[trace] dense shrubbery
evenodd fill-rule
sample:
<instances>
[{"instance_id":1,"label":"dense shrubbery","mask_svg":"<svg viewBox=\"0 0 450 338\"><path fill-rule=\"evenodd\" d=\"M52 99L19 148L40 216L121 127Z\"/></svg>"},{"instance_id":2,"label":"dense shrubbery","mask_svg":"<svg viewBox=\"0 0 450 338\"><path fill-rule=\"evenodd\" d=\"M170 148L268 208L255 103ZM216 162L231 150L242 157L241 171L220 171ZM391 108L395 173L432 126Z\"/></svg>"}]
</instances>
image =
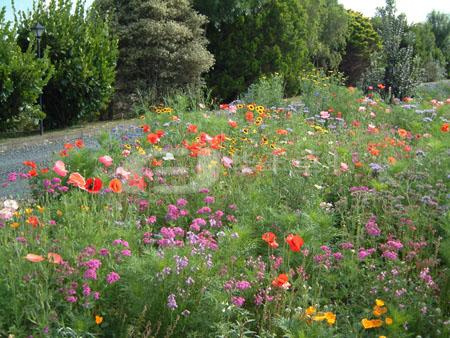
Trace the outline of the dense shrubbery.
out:
<instances>
[{"instance_id":1,"label":"dense shrubbery","mask_svg":"<svg viewBox=\"0 0 450 338\"><path fill-rule=\"evenodd\" d=\"M52 68L46 54L41 60L37 59L34 46L30 45L23 53L20 47L16 42L15 37L16 31L11 25L5 22L4 18L5 12L0 9L0 131L11 130L17 129L21 130L36 126L38 119L45 116L37 103L37 99L43 88L47 83L52 73Z\"/></svg>"},{"instance_id":2,"label":"dense shrubbery","mask_svg":"<svg viewBox=\"0 0 450 338\"><path fill-rule=\"evenodd\" d=\"M117 41L110 35L104 14L91 11L86 12L84 8L84 1L78 1L74 9L71 0L52 0L47 4L42 0L36 0L32 11L20 13L18 25L18 41L24 51L29 47L29 41L35 41L31 28L38 22L45 26L46 31L42 39L42 48L47 51L48 57L54 68L53 75L44 88L44 111L47 116L44 123L50 127L59 127L68 126L79 121L91 121L97 119L101 111L106 109L114 89L115 70L117 54Z\"/></svg>"}]
</instances>

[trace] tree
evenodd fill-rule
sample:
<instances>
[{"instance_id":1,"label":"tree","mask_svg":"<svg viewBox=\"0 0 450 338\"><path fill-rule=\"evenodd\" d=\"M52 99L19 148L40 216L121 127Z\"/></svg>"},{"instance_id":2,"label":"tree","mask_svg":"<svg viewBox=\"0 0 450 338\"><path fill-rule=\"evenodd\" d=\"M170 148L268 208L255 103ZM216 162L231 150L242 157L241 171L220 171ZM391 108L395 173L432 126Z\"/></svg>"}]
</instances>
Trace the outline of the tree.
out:
<instances>
[{"instance_id":1,"label":"tree","mask_svg":"<svg viewBox=\"0 0 450 338\"><path fill-rule=\"evenodd\" d=\"M210 41L210 50L216 57L216 66L208 76L208 83L216 96L228 100L235 98L244 91L261 76L276 73L283 75L285 79L287 94L293 94L297 88L299 71L309 64L306 41L309 34L306 23L307 17L306 12L298 0L267 0L256 2L257 6L240 12L236 17L208 25L207 36ZM197 1L197 8L202 8Z\"/></svg>"},{"instance_id":2,"label":"tree","mask_svg":"<svg viewBox=\"0 0 450 338\"><path fill-rule=\"evenodd\" d=\"M5 8L0 9L0 131L13 130L17 128L26 129L35 125L38 119L45 117L38 104L37 99L43 88L48 82L53 70L46 54L42 59L37 59L35 46L30 44L28 48L23 52L15 40L16 32L10 24L5 22Z\"/></svg>"},{"instance_id":3,"label":"tree","mask_svg":"<svg viewBox=\"0 0 450 338\"><path fill-rule=\"evenodd\" d=\"M24 12L19 12L20 22L17 22L18 28L18 42L25 51L29 46L29 41L36 41L30 28L38 22L42 24L46 30L42 38L42 48L47 51L49 59L55 70L52 77L45 87L43 93L44 111L47 116L44 122L47 127L62 127L71 125L80 120L93 120L97 118L102 110L106 109L114 89L115 70L117 54L117 41L111 36L107 23L104 19L104 15L91 11L86 12L83 0L77 2L74 9L70 0L35 0L32 11Z\"/></svg>"},{"instance_id":4,"label":"tree","mask_svg":"<svg viewBox=\"0 0 450 338\"><path fill-rule=\"evenodd\" d=\"M109 10L113 17L112 27L119 39L119 58L117 70L118 94L125 99L137 91L152 91L155 98L160 99L165 95L174 90L195 86L199 86L202 82L202 75L210 69L214 62L214 58L206 49L207 41L202 27L207 23L206 17L196 12L188 0L97 0L93 6L101 11Z\"/></svg>"},{"instance_id":5,"label":"tree","mask_svg":"<svg viewBox=\"0 0 450 338\"><path fill-rule=\"evenodd\" d=\"M402 98L406 96L411 95L414 88L417 84L420 76L418 60L414 58L414 50L411 41L414 38L408 34L407 29L408 26L404 15L396 16L395 0L386 0L386 7L378 8L377 15L379 21L378 32L382 40L383 48L383 58L382 62L384 70L384 75L382 81L385 86L385 96L391 100L393 96Z\"/></svg>"},{"instance_id":6,"label":"tree","mask_svg":"<svg viewBox=\"0 0 450 338\"><path fill-rule=\"evenodd\" d=\"M424 81L437 81L442 79L445 77L446 69L445 70L446 61L443 53L437 46L435 40L435 36L433 32L431 24L427 23L419 23L412 26L411 29L415 36L415 41L414 48L417 56L419 56L421 61L421 66L424 70Z\"/></svg>"},{"instance_id":7,"label":"tree","mask_svg":"<svg viewBox=\"0 0 450 338\"><path fill-rule=\"evenodd\" d=\"M446 14L434 11L427 15L427 23L431 25L431 28L435 36L436 45L442 52L446 62L447 66L447 76L450 77L450 14Z\"/></svg>"},{"instance_id":8,"label":"tree","mask_svg":"<svg viewBox=\"0 0 450 338\"><path fill-rule=\"evenodd\" d=\"M346 51L339 69L347 76L347 83L354 86L364 72L370 65L370 59L372 54L381 49L381 41L379 35L374 29L369 18L363 16L361 13L348 10L349 20L349 34L346 43Z\"/></svg>"},{"instance_id":9,"label":"tree","mask_svg":"<svg viewBox=\"0 0 450 338\"><path fill-rule=\"evenodd\" d=\"M316 13L319 15L318 36L318 44L312 48L312 58L315 66L326 69L337 69L342 60L342 57L345 51L349 29L348 14L342 5L338 4L337 0L322 0L318 1L314 1L319 4L319 11Z\"/></svg>"}]
</instances>

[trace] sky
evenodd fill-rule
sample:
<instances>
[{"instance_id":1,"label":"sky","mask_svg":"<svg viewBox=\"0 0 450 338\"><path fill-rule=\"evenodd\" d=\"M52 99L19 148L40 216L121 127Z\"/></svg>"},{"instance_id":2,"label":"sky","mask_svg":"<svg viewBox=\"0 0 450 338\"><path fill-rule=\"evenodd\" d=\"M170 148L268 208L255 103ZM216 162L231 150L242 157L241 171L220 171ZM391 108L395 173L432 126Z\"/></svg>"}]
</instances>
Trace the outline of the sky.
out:
<instances>
[{"instance_id":1,"label":"sky","mask_svg":"<svg viewBox=\"0 0 450 338\"><path fill-rule=\"evenodd\" d=\"M446 13L450 13L450 0L396 0L398 12L405 13L407 16L409 23L415 23L425 21L427 14L434 10ZM385 1L383 0L338 0L338 2L342 4L347 8L362 12L365 16L372 17L375 13L376 8L384 5ZM15 0L15 5L17 10L23 10L31 7L33 0ZM0 7L5 6L7 11L7 19L12 20L13 16L11 6L11 0L0 0ZM92 0L86 0L86 4L89 5L94 1Z\"/></svg>"},{"instance_id":2,"label":"sky","mask_svg":"<svg viewBox=\"0 0 450 338\"><path fill-rule=\"evenodd\" d=\"M409 23L425 22L427 14L434 10L450 14L450 0L396 0L398 14L399 13L405 13ZM375 13L377 7L381 7L385 4L385 0L338 0L339 3L343 4L345 8L355 10L363 13L365 16L372 17Z\"/></svg>"}]
</instances>

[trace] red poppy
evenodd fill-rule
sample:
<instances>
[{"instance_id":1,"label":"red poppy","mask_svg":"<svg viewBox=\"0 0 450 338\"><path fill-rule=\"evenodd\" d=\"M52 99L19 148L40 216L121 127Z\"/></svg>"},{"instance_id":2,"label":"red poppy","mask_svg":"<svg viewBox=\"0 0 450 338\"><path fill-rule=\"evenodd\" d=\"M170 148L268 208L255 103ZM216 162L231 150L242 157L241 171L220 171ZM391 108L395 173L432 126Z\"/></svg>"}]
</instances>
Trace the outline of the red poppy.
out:
<instances>
[{"instance_id":1,"label":"red poppy","mask_svg":"<svg viewBox=\"0 0 450 338\"><path fill-rule=\"evenodd\" d=\"M448 132L449 130L449 123L445 123L441 126L440 130L443 132Z\"/></svg>"},{"instance_id":2,"label":"red poppy","mask_svg":"<svg viewBox=\"0 0 450 338\"><path fill-rule=\"evenodd\" d=\"M289 234L285 239L288 244L293 252L297 252L300 251L301 247L303 246L304 242L303 238L297 235Z\"/></svg>"},{"instance_id":3,"label":"red poppy","mask_svg":"<svg viewBox=\"0 0 450 338\"><path fill-rule=\"evenodd\" d=\"M85 188L88 192L93 193L97 193L101 190L102 186L102 182L101 179L97 178L88 178L86 182Z\"/></svg>"},{"instance_id":4,"label":"red poppy","mask_svg":"<svg viewBox=\"0 0 450 338\"><path fill-rule=\"evenodd\" d=\"M193 133L197 133L198 131L198 129L196 125L190 124L187 128L188 132Z\"/></svg>"},{"instance_id":5,"label":"red poppy","mask_svg":"<svg viewBox=\"0 0 450 338\"><path fill-rule=\"evenodd\" d=\"M37 170L35 169L33 169L29 171L28 174L29 175L32 177L38 176Z\"/></svg>"},{"instance_id":6,"label":"red poppy","mask_svg":"<svg viewBox=\"0 0 450 338\"><path fill-rule=\"evenodd\" d=\"M59 152L59 154L62 158L63 157L67 157L68 155L68 153L66 149L62 150Z\"/></svg>"},{"instance_id":7,"label":"red poppy","mask_svg":"<svg viewBox=\"0 0 450 338\"><path fill-rule=\"evenodd\" d=\"M159 136L157 134L153 133L149 133L147 136L147 141L152 144L155 144L159 142Z\"/></svg>"},{"instance_id":8,"label":"red poppy","mask_svg":"<svg viewBox=\"0 0 450 338\"><path fill-rule=\"evenodd\" d=\"M22 163L26 166L28 166L34 169L36 169L36 167L37 167L35 162L31 161L25 161Z\"/></svg>"},{"instance_id":9,"label":"red poppy","mask_svg":"<svg viewBox=\"0 0 450 338\"><path fill-rule=\"evenodd\" d=\"M146 133L150 132L151 129L149 125L147 124L143 125L141 128L144 130L142 131Z\"/></svg>"},{"instance_id":10,"label":"red poppy","mask_svg":"<svg viewBox=\"0 0 450 338\"><path fill-rule=\"evenodd\" d=\"M384 88L385 90L385 85L381 84L378 84L377 86L378 88L383 90Z\"/></svg>"},{"instance_id":11,"label":"red poppy","mask_svg":"<svg viewBox=\"0 0 450 338\"><path fill-rule=\"evenodd\" d=\"M64 148L68 150L72 149L74 146L71 144L70 143L66 143L65 145L64 143Z\"/></svg>"},{"instance_id":12,"label":"red poppy","mask_svg":"<svg viewBox=\"0 0 450 338\"><path fill-rule=\"evenodd\" d=\"M162 130L157 130L156 132L156 136L157 134L159 138L160 138L165 135L165 132Z\"/></svg>"},{"instance_id":13,"label":"red poppy","mask_svg":"<svg viewBox=\"0 0 450 338\"><path fill-rule=\"evenodd\" d=\"M252 122L254 117L253 112L250 111L246 112L245 117L245 118L247 121L248 122Z\"/></svg>"},{"instance_id":14,"label":"red poppy","mask_svg":"<svg viewBox=\"0 0 450 338\"><path fill-rule=\"evenodd\" d=\"M272 232L267 232L262 235L262 239L272 248L276 248L279 246L277 242L276 241L276 235Z\"/></svg>"},{"instance_id":15,"label":"red poppy","mask_svg":"<svg viewBox=\"0 0 450 338\"><path fill-rule=\"evenodd\" d=\"M75 142L75 146L80 149L84 147L84 141L81 139L77 139Z\"/></svg>"},{"instance_id":16,"label":"red poppy","mask_svg":"<svg viewBox=\"0 0 450 338\"><path fill-rule=\"evenodd\" d=\"M44 174L48 173L49 172L49 168L43 168L42 170L41 168L41 173Z\"/></svg>"},{"instance_id":17,"label":"red poppy","mask_svg":"<svg viewBox=\"0 0 450 338\"><path fill-rule=\"evenodd\" d=\"M280 129L276 130L276 133L279 135L287 135L288 133L288 131L284 129Z\"/></svg>"},{"instance_id":18,"label":"red poppy","mask_svg":"<svg viewBox=\"0 0 450 338\"><path fill-rule=\"evenodd\" d=\"M356 127L360 127L361 123L359 121L355 120L352 122L352 126Z\"/></svg>"},{"instance_id":19,"label":"red poppy","mask_svg":"<svg viewBox=\"0 0 450 338\"><path fill-rule=\"evenodd\" d=\"M33 228L35 228L39 225L39 221L38 217L34 216L29 216L26 222L26 223L30 224Z\"/></svg>"},{"instance_id":20,"label":"red poppy","mask_svg":"<svg viewBox=\"0 0 450 338\"><path fill-rule=\"evenodd\" d=\"M238 125L236 121L230 120L229 119L228 124L229 126L233 128L236 128Z\"/></svg>"},{"instance_id":21,"label":"red poppy","mask_svg":"<svg viewBox=\"0 0 450 338\"><path fill-rule=\"evenodd\" d=\"M279 274L279 276L272 281L272 285L276 287L282 287L287 283L288 283L289 278L288 277L286 274Z\"/></svg>"}]
</instances>

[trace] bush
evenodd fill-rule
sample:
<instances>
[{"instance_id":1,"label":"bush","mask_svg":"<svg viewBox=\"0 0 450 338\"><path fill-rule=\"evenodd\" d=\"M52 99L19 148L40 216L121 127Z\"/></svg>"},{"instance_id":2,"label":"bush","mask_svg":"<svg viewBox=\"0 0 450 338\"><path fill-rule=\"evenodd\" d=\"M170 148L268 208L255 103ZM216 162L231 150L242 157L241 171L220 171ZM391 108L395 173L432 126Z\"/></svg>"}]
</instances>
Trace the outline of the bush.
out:
<instances>
[{"instance_id":1,"label":"bush","mask_svg":"<svg viewBox=\"0 0 450 338\"><path fill-rule=\"evenodd\" d=\"M48 50L48 55L55 69L54 75L45 87L43 96L44 110L47 115L45 123L48 127L62 127L71 125L81 120L95 120L107 106L114 89L115 69L117 54L117 42L110 34L108 25L104 20L104 16L92 11L85 12L84 1L78 1L73 9L71 0L51 0L46 6L46 1L36 0L33 4L33 11L19 12L20 20L18 31L18 41L24 51L29 47L29 42L35 39L30 32L32 26L39 22L45 27L46 31L42 39L42 47Z\"/></svg>"},{"instance_id":2,"label":"bush","mask_svg":"<svg viewBox=\"0 0 450 338\"><path fill-rule=\"evenodd\" d=\"M15 30L7 23L5 23L5 11L3 8L0 12L0 131L22 129L20 130L28 129L35 125L39 119L45 116L42 112L37 101L39 95L51 76L52 68L46 55L42 59L38 60L35 52L34 46L30 45L23 53L15 40Z\"/></svg>"},{"instance_id":3,"label":"bush","mask_svg":"<svg viewBox=\"0 0 450 338\"><path fill-rule=\"evenodd\" d=\"M255 103L269 107L276 107L281 105L283 101L282 100L284 96L284 89L283 78L280 74L275 74L267 77L263 76L256 82L249 87L246 93L241 96L241 100L247 103Z\"/></svg>"}]
</instances>

